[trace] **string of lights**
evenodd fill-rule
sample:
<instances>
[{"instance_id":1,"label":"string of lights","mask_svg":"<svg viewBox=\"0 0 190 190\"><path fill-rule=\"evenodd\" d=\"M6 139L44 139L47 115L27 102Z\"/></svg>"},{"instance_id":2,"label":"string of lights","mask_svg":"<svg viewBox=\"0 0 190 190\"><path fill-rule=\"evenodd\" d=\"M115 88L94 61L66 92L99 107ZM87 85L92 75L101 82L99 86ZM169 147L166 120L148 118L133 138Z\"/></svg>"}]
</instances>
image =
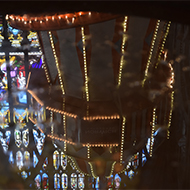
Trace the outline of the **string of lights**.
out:
<instances>
[{"instance_id":1,"label":"string of lights","mask_svg":"<svg viewBox=\"0 0 190 190\"><path fill-rule=\"evenodd\" d=\"M158 56L158 60L156 66L156 68L161 59L161 56L163 52L165 44L169 31L171 23L171 21L169 21L167 25L165 34L164 35L162 43Z\"/></svg>"},{"instance_id":2,"label":"string of lights","mask_svg":"<svg viewBox=\"0 0 190 190\"><path fill-rule=\"evenodd\" d=\"M45 72L45 75L47 80L49 84L51 83L50 79L46 65L44 61L44 55L42 55L42 65Z\"/></svg>"},{"instance_id":3,"label":"string of lights","mask_svg":"<svg viewBox=\"0 0 190 190\"><path fill-rule=\"evenodd\" d=\"M97 177L94 173L92 164L89 162L87 163L90 165L90 169L93 177L96 179Z\"/></svg>"},{"instance_id":4,"label":"string of lights","mask_svg":"<svg viewBox=\"0 0 190 190\"><path fill-rule=\"evenodd\" d=\"M124 58L125 50L124 52L125 44L125 43L127 39L126 34L127 26L128 16L125 16L123 24L123 34L122 38L121 53L120 65L119 69L118 82L118 86L120 86L121 82L122 71L124 62Z\"/></svg>"},{"instance_id":5,"label":"string of lights","mask_svg":"<svg viewBox=\"0 0 190 190\"><path fill-rule=\"evenodd\" d=\"M150 157L152 157L153 145L154 137L153 136L155 131L155 127L156 113L156 108L154 108L153 111L152 125L151 134L150 147L150 152L149 150L150 154Z\"/></svg>"},{"instance_id":6,"label":"string of lights","mask_svg":"<svg viewBox=\"0 0 190 190\"><path fill-rule=\"evenodd\" d=\"M109 176L106 176L106 178L110 178L113 173L115 164L116 164L116 162L115 160L112 164L111 170Z\"/></svg>"},{"instance_id":7,"label":"string of lights","mask_svg":"<svg viewBox=\"0 0 190 190\"><path fill-rule=\"evenodd\" d=\"M7 14L5 18L6 18L6 20L14 22L15 21L23 22L24 24L24 25L33 23L34 22L39 22L40 24L51 21L54 21L58 19L59 20L66 20L67 23L70 24L75 22L77 16L78 17L87 16L91 16L92 12L83 12L79 11L81 12L77 12L73 14L73 13L62 14L50 16L44 16L36 17L38 16L32 17L28 17L30 16L24 17L26 16L21 16L11 15ZM94 12L93 14L98 14Z\"/></svg>"},{"instance_id":8,"label":"string of lights","mask_svg":"<svg viewBox=\"0 0 190 190\"><path fill-rule=\"evenodd\" d=\"M51 48L52 48L55 61L57 70L58 72L58 76L61 88L63 96L65 93L64 86L63 85L63 81L61 76L61 72L59 66L58 57L57 59L56 51L54 45L53 39L51 31L49 31L49 36L51 44Z\"/></svg>"},{"instance_id":9,"label":"string of lights","mask_svg":"<svg viewBox=\"0 0 190 190\"><path fill-rule=\"evenodd\" d=\"M122 164L123 158L123 146L124 142L125 128L126 119L127 118L123 117L122 127L121 134L121 141L120 154L120 164Z\"/></svg>"},{"instance_id":10,"label":"string of lights","mask_svg":"<svg viewBox=\"0 0 190 190\"><path fill-rule=\"evenodd\" d=\"M75 161L73 160L71 156L68 156L68 161L71 162L74 167L75 170L87 176L91 176L90 175L86 173L81 170L80 169L77 165Z\"/></svg>"},{"instance_id":11,"label":"string of lights","mask_svg":"<svg viewBox=\"0 0 190 190\"><path fill-rule=\"evenodd\" d=\"M88 142L87 147L87 157L89 160L90 156L90 147Z\"/></svg>"},{"instance_id":12,"label":"string of lights","mask_svg":"<svg viewBox=\"0 0 190 190\"><path fill-rule=\"evenodd\" d=\"M89 101L89 97L88 82L88 77L87 68L86 53L86 49L85 38L86 40L84 32L84 27L81 27L82 40L83 44L83 55L84 67L85 81L85 90L87 103Z\"/></svg>"},{"instance_id":13,"label":"string of lights","mask_svg":"<svg viewBox=\"0 0 190 190\"><path fill-rule=\"evenodd\" d=\"M157 20L156 26L154 32L151 45L148 59L145 71L144 78L142 82L142 86L144 86L144 84L147 78L148 74L149 67L152 59L153 49L154 51L155 42L157 38L158 31L160 23L160 20Z\"/></svg>"},{"instance_id":14,"label":"string of lights","mask_svg":"<svg viewBox=\"0 0 190 190\"><path fill-rule=\"evenodd\" d=\"M170 110L168 123L167 130L167 139L169 139L170 133L169 128L170 130L172 116L173 109L174 95L174 91L172 91L171 94L171 106Z\"/></svg>"}]
</instances>

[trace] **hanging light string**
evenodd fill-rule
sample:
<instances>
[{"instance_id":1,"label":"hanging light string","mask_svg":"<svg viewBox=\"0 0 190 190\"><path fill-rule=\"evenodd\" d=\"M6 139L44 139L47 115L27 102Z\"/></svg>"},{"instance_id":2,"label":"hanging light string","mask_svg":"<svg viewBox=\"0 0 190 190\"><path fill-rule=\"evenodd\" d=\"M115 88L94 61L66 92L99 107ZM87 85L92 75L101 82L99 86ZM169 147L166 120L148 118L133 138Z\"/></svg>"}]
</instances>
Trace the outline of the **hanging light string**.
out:
<instances>
[{"instance_id":1,"label":"hanging light string","mask_svg":"<svg viewBox=\"0 0 190 190\"><path fill-rule=\"evenodd\" d=\"M74 166L75 170L79 171L78 172L83 174L87 176L91 176L90 175L84 172L79 168L77 163L73 160L71 156L66 156L68 157L68 161Z\"/></svg>"},{"instance_id":2,"label":"hanging light string","mask_svg":"<svg viewBox=\"0 0 190 190\"><path fill-rule=\"evenodd\" d=\"M51 31L49 31L49 36L51 44L51 48L52 48L55 61L58 73L58 76L61 88L63 96L64 94L65 96L65 92L62 79L61 75L61 71L60 71L58 59L56 54L56 50L55 49L53 40Z\"/></svg>"},{"instance_id":3,"label":"hanging light string","mask_svg":"<svg viewBox=\"0 0 190 190\"><path fill-rule=\"evenodd\" d=\"M34 52L34 55L39 55L38 53L40 53L42 61L42 65L45 72L46 79L47 79L49 85L51 83L48 71L46 65L46 63L44 61L44 54L42 53L41 46L39 46L40 52ZM39 39L38 37L38 41L39 43ZM30 52L29 51L29 53L30 53ZM35 54L35 53L36 53L37 54ZM32 55L33 55L33 54L32 53Z\"/></svg>"},{"instance_id":4,"label":"hanging light string","mask_svg":"<svg viewBox=\"0 0 190 190\"><path fill-rule=\"evenodd\" d=\"M123 148L124 142L125 128L126 119L127 118L123 117L122 127L121 140L120 154L120 164L122 164L123 158Z\"/></svg>"},{"instance_id":5,"label":"hanging light string","mask_svg":"<svg viewBox=\"0 0 190 190\"><path fill-rule=\"evenodd\" d=\"M172 91L171 94L171 106L169 115L169 119L167 129L167 139L169 139L170 133L169 128L170 130L172 116L173 109L174 95L174 91Z\"/></svg>"},{"instance_id":6,"label":"hanging light string","mask_svg":"<svg viewBox=\"0 0 190 190\"><path fill-rule=\"evenodd\" d=\"M42 65L45 72L45 75L48 83L50 84L51 83L50 79L46 65L44 61L44 55L42 55Z\"/></svg>"},{"instance_id":7,"label":"hanging light string","mask_svg":"<svg viewBox=\"0 0 190 190\"><path fill-rule=\"evenodd\" d=\"M121 56L119 69L118 82L118 86L122 85L121 84L121 80L122 72L124 62L124 58L125 50L124 52L125 44L125 43L127 39L126 34L127 26L128 16L125 16L123 24L123 32L122 41L121 52Z\"/></svg>"},{"instance_id":8,"label":"hanging light string","mask_svg":"<svg viewBox=\"0 0 190 190\"><path fill-rule=\"evenodd\" d=\"M63 116L63 120L64 134L64 138L66 138L66 117L64 113ZM64 150L66 153L66 141L64 144Z\"/></svg>"},{"instance_id":9,"label":"hanging light string","mask_svg":"<svg viewBox=\"0 0 190 190\"><path fill-rule=\"evenodd\" d=\"M115 160L112 164L111 170L109 176L106 176L106 178L110 178L113 173L115 164L116 164L116 162Z\"/></svg>"},{"instance_id":10,"label":"hanging light string","mask_svg":"<svg viewBox=\"0 0 190 190\"><path fill-rule=\"evenodd\" d=\"M88 142L87 147L87 157L89 160L90 156L90 147Z\"/></svg>"},{"instance_id":11,"label":"hanging light string","mask_svg":"<svg viewBox=\"0 0 190 190\"><path fill-rule=\"evenodd\" d=\"M156 26L154 31L154 35L153 36L151 45L148 59L146 67L144 76L144 80L142 82L142 86L144 86L144 84L147 78L148 74L149 67L151 62L152 58L153 51L155 46L155 42L157 38L157 35L160 23L160 20L157 20Z\"/></svg>"},{"instance_id":12,"label":"hanging light string","mask_svg":"<svg viewBox=\"0 0 190 190\"><path fill-rule=\"evenodd\" d=\"M165 32L161 47L159 52L158 59L156 66L157 67L161 59L161 56L163 52L165 44L169 31L171 23L171 21L169 21L166 27L166 32Z\"/></svg>"},{"instance_id":13,"label":"hanging light string","mask_svg":"<svg viewBox=\"0 0 190 190\"><path fill-rule=\"evenodd\" d=\"M154 108L153 111L152 125L151 136L150 144L150 148L149 153L150 151L150 157L152 157L153 148L154 138L153 136L155 131L155 127L156 113L156 108Z\"/></svg>"},{"instance_id":14,"label":"hanging light string","mask_svg":"<svg viewBox=\"0 0 190 190\"><path fill-rule=\"evenodd\" d=\"M93 177L96 179L97 177L94 173L92 164L90 163L92 162L88 162L89 166L90 164L90 169Z\"/></svg>"},{"instance_id":15,"label":"hanging light string","mask_svg":"<svg viewBox=\"0 0 190 190\"><path fill-rule=\"evenodd\" d=\"M53 120L53 113L54 112L50 111L50 116L51 130L51 135L53 136L54 135L54 131Z\"/></svg>"},{"instance_id":16,"label":"hanging light string","mask_svg":"<svg viewBox=\"0 0 190 190\"><path fill-rule=\"evenodd\" d=\"M14 24L19 21L20 23L24 23L25 26L31 26L31 24L35 22L40 22L38 23L47 25L49 21L50 22L60 22L60 21L65 24L64 20L65 22L66 20L67 24L74 24L76 20L76 17L78 17L80 21L80 17L88 16L88 18L91 18L91 14L96 15L97 17L98 13L94 12L80 12L82 11L74 13L61 14L52 16L28 17L23 16L9 15L7 14L5 18L12 24Z\"/></svg>"},{"instance_id":17,"label":"hanging light string","mask_svg":"<svg viewBox=\"0 0 190 190\"><path fill-rule=\"evenodd\" d=\"M81 27L82 40L83 44L83 53L84 67L85 81L85 90L87 103L89 100L89 94L88 83L88 79L87 66L86 53L86 49L85 38L86 40L84 32L84 27Z\"/></svg>"}]
</instances>

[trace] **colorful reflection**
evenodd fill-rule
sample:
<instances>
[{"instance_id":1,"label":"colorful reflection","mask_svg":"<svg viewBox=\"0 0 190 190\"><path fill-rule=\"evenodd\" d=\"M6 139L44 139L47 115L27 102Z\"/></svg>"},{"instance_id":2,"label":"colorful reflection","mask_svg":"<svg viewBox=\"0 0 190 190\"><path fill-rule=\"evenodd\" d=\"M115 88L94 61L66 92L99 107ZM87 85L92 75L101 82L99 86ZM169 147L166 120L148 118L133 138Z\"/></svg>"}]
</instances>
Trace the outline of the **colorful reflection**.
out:
<instances>
[{"instance_id":1,"label":"colorful reflection","mask_svg":"<svg viewBox=\"0 0 190 190\"><path fill-rule=\"evenodd\" d=\"M18 124L18 127L22 129L22 128L26 127L26 122L28 122L28 109L26 108L27 109L23 109L19 108L21 109L15 108L14 109L14 114L13 112L14 122Z\"/></svg>"},{"instance_id":2,"label":"colorful reflection","mask_svg":"<svg viewBox=\"0 0 190 190\"><path fill-rule=\"evenodd\" d=\"M17 151L16 156L16 164L19 170L21 170L23 166L23 156L21 152L22 151Z\"/></svg>"},{"instance_id":3,"label":"colorful reflection","mask_svg":"<svg viewBox=\"0 0 190 190\"><path fill-rule=\"evenodd\" d=\"M0 113L0 127L3 129L7 128L8 127L9 127L8 123L10 118L10 114L9 109L8 107L2 107Z\"/></svg>"},{"instance_id":4,"label":"colorful reflection","mask_svg":"<svg viewBox=\"0 0 190 190\"><path fill-rule=\"evenodd\" d=\"M98 177L94 180L96 180L95 183L95 188L98 189L99 189L99 177Z\"/></svg>"},{"instance_id":5,"label":"colorful reflection","mask_svg":"<svg viewBox=\"0 0 190 190\"><path fill-rule=\"evenodd\" d=\"M24 165L28 170L30 167L30 153L27 151L25 151L24 154Z\"/></svg>"},{"instance_id":6,"label":"colorful reflection","mask_svg":"<svg viewBox=\"0 0 190 190\"><path fill-rule=\"evenodd\" d=\"M15 100L14 105L18 105L21 104L26 105L27 103L27 95L25 91L19 91L14 94L15 96Z\"/></svg>"},{"instance_id":7,"label":"colorful reflection","mask_svg":"<svg viewBox=\"0 0 190 190\"><path fill-rule=\"evenodd\" d=\"M28 174L24 171L21 172L21 176L24 180L25 179L28 177Z\"/></svg>"},{"instance_id":8,"label":"colorful reflection","mask_svg":"<svg viewBox=\"0 0 190 190\"><path fill-rule=\"evenodd\" d=\"M108 181L107 184L107 188L113 188L113 175L112 175L106 180Z\"/></svg>"},{"instance_id":9,"label":"colorful reflection","mask_svg":"<svg viewBox=\"0 0 190 190\"><path fill-rule=\"evenodd\" d=\"M41 189L41 176L38 174L35 179L35 185L36 189L39 189L37 190Z\"/></svg>"},{"instance_id":10,"label":"colorful reflection","mask_svg":"<svg viewBox=\"0 0 190 190\"><path fill-rule=\"evenodd\" d=\"M53 156L53 164L56 171L59 167L59 153L56 149L56 151L54 151Z\"/></svg>"},{"instance_id":11,"label":"colorful reflection","mask_svg":"<svg viewBox=\"0 0 190 190\"><path fill-rule=\"evenodd\" d=\"M40 46L38 38L37 32L35 32L29 31L29 33L27 37L31 44L29 45L32 47L36 48Z\"/></svg>"},{"instance_id":12,"label":"colorful reflection","mask_svg":"<svg viewBox=\"0 0 190 190\"><path fill-rule=\"evenodd\" d=\"M29 143L29 129L25 129L27 130L22 131L22 137L23 143L25 147L28 147Z\"/></svg>"},{"instance_id":13,"label":"colorful reflection","mask_svg":"<svg viewBox=\"0 0 190 190\"><path fill-rule=\"evenodd\" d=\"M35 168L38 162L38 159L35 153L35 151L33 151L33 167Z\"/></svg>"},{"instance_id":14,"label":"colorful reflection","mask_svg":"<svg viewBox=\"0 0 190 190\"><path fill-rule=\"evenodd\" d=\"M49 188L49 181L48 176L45 172L42 176L43 188L44 190L48 190Z\"/></svg>"},{"instance_id":15,"label":"colorful reflection","mask_svg":"<svg viewBox=\"0 0 190 190\"><path fill-rule=\"evenodd\" d=\"M60 189L60 175L56 173L55 175L54 173L54 188L56 189Z\"/></svg>"},{"instance_id":16,"label":"colorful reflection","mask_svg":"<svg viewBox=\"0 0 190 190\"><path fill-rule=\"evenodd\" d=\"M94 178L93 177L89 177L88 180L88 188L94 188Z\"/></svg>"},{"instance_id":17,"label":"colorful reflection","mask_svg":"<svg viewBox=\"0 0 190 190\"><path fill-rule=\"evenodd\" d=\"M121 180L121 177L117 174L116 174L114 179L115 183L115 188L118 189L119 189Z\"/></svg>"},{"instance_id":18,"label":"colorful reflection","mask_svg":"<svg viewBox=\"0 0 190 190\"><path fill-rule=\"evenodd\" d=\"M5 133L5 137L4 139L3 134L4 133L0 132L0 141L2 146L5 153L7 152L10 141L10 137L11 133L10 131L6 131Z\"/></svg>"},{"instance_id":19,"label":"colorful reflection","mask_svg":"<svg viewBox=\"0 0 190 190\"><path fill-rule=\"evenodd\" d=\"M14 135L15 139L15 143L18 148L20 147L22 143L21 138L21 131L17 130L15 130Z\"/></svg>"},{"instance_id":20,"label":"colorful reflection","mask_svg":"<svg viewBox=\"0 0 190 190\"><path fill-rule=\"evenodd\" d=\"M84 184L84 174L78 174L78 188L80 189L84 189L85 185Z\"/></svg>"},{"instance_id":21,"label":"colorful reflection","mask_svg":"<svg viewBox=\"0 0 190 190\"><path fill-rule=\"evenodd\" d=\"M43 148L45 140L45 134L40 132L40 134L38 134L38 132L34 129L33 128L34 141L37 149L40 155L41 155Z\"/></svg>"},{"instance_id":22,"label":"colorful reflection","mask_svg":"<svg viewBox=\"0 0 190 190\"><path fill-rule=\"evenodd\" d=\"M73 189L77 188L77 175L74 173L72 173L71 176L71 188Z\"/></svg>"},{"instance_id":23,"label":"colorful reflection","mask_svg":"<svg viewBox=\"0 0 190 190\"><path fill-rule=\"evenodd\" d=\"M42 168L45 170L47 168L48 164L48 158L46 158L43 163Z\"/></svg>"},{"instance_id":24,"label":"colorful reflection","mask_svg":"<svg viewBox=\"0 0 190 190\"><path fill-rule=\"evenodd\" d=\"M62 151L61 154L61 165L64 171L66 169L67 163L67 157Z\"/></svg>"},{"instance_id":25,"label":"colorful reflection","mask_svg":"<svg viewBox=\"0 0 190 190\"><path fill-rule=\"evenodd\" d=\"M134 176L134 172L135 171L131 170L128 172L128 176L131 180Z\"/></svg>"},{"instance_id":26,"label":"colorful reflection","mask_svg":"<svg viewBox=\"0 0 190 190\"><path fill-rule=\"evenodd\" d=\"M67 174L63 173L62 176L62 188L65 189L68 187L68 178Z\"/></svg>"},{"instance_id":27,"label":"colorful reflection","mask_svg":"<svg viewBox=\"0 0 190 190\"><path fill-rule=\"evenodd\" d=\"M16 29L12 27L8 24L8 33L9 37L8 38L11 43L11 46L16 47L16 48L21 47L21 43L23 39L22 34L24 32L20 31L22 30Z\"/></svg>"},{"instance_id":28,"label":"colorful reflection","mask_svg":"<svg viewBox=\"0 0 190 190\"><path fill-rule=\"evenodd\" d=\"M11 151L9 155L9 162L12 166L14 163L13 152Z\"/></svg>"}]
</instances>

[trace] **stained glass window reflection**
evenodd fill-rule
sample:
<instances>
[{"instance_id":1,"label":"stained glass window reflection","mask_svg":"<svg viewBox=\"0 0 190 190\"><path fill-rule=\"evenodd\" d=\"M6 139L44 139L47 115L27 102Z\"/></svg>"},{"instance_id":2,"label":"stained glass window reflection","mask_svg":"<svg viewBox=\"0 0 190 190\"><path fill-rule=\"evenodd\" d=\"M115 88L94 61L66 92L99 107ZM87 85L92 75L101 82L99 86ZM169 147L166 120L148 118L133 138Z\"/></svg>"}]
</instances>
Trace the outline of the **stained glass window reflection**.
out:
<instances>
[{"instance_id":1,"label":"stained glass window reflection","mask_svg":"<svg viewBox=\"0 0 190 190\"><path fill-rule=\"evenodd\" d=\"M62 151L61 154L61 165L64 171L66 169L67 163L67 157Z\"/></svg>"},{"instance_id":2,"label":"stained glass window reflection","mask_svg":"<svg viewBox=\"0 0 190 190\"><path fill-rule=\"evenodd\" d=\"M14 109L14 113L13 118L14 116L14 122L17 123L18 127L21 129L25 127L26 125L27 120L28 122L28 109L25 109L21 108L23 109L19 108L21 109L15 108Z\"/></svg>"},{"instance_id":3,"label":"stained glass window reflection","mask_svg":"<svg viewBox=\"0 0 190 190\"><path fill-rule=\"evenodd\" d=\"M11 151L10 150L9 158L9 162L12 166L14 163L13 152Z\"/></svg>"},{"instance_id":4,"label":"stained glass window reflection","mask_svg":"<svg viewBox=\"0 0 190 190\"><path fill-rule=\"evenodd\" d=\"M27 151L25 151L24 154L24 165L28 170L30 167L30 153Z\"/></svg>"},{"instance_id":5,"label":"stained glass window reflection","mask_svg":"<svg viewBox=\"0 0 190 190\"><path fill-rule=\"evenodd\" d=\"M2 35L3 31L3 22L1 17L0 19L0 48L2 45L2 43L4 39L4 36Z\"/></svg>"},{"instance_id":6,"label":"stained glass window reflection","mask_svg":"<svg viewBox=\"0 0 190 190\"><path fill-rule=\"evenodd\" d=\"M8 86L7 77L6 66L5 53L3 56L1 53L0 58L0 87L1 91L4 91L4 93L6 89L7 91L7 84Z\"/></svg>"},{"instance_id":7,"label":"stained glass window reflection","mask_svg":"<svg viewBox=\"0 0 190 190\"><path fill-rule=\"evenodd\" d=\"M21 138L21 131L17 130L16 129L14 133L15 143L18 148L20 147L22 143Z\"/></svg>"},{"instance_id":8,"label":"stained glass window reflection","mask_svg":"<svg viewBox=\"0 0 190 190\"><path fill-rule=\"evenodd\" d=\"M78 188L80 189L84 189L85 185L84 184L84 174L78 174Z\"/></svg>"},{"instance_id":9,"label":"stained glass window reflection","mask_svg":"<svg viewBox=\"0 0 190 190\"><path fill-rule=\"evenodd\" d=\"M16 47L17 47L17 48L21 46L21 43L23 39L22 34L23 32L21 30L11 27L8 23L8 33L9 37L8 38L11 43L11 46Z\"/></svg>"},{"instance_id":10,"label":"stained glass window reflection","mask_svg":"<svg viewBox=\"0 0 190 190\"><path fill-rule=\"evenodd\" d=\"M57 172L55 175L54 173L54 188L56 189L60 189L60 176Z\"/></svg>"},{"instance_id":11,"label":"stained glass window reflection","mask_svg":"<svg viewBox=\"0 0 190 190\"><path fill-rule=\"evenodd\" d=\"M116 174L114 179L115 183L115 188L118 189L119 189L121 180L121 177L117 174Z\"/></svg>"},{"instance_id":12,"label":"stained glass window reflection","mask_svg":"<svg viewBox=\"0 0 190 190\"><path fill-rule=\"evenodd\" d=\"M41 189L41 176L38 174L35 178L35 185L36 189L39 189L37 190Z\"/></svg>"},{"instance_id":13,"label":"stained glass window reflection","mask_svg":"<svg viewBox=\"0 0 190 190\"><path fill-rule=\"evenodd\" d=\"M67 174L63 173L61 179L62 177L62 188L65 189L68 187L68 178Z\"/></svg>"},{"instance_id":14,"label":"stained glass window reflection","mask_svg":"<svg viewBox=\"0 0 190 190\"><path fill-rule=\"evenodd\" d=\"M53 156L53 164L55 169L57 170L59 167L59 153L56 149L56 151L54 151Z\"/></svg>"},{"instance_id":15,"label":"stained glass window reflection","mask_svg":"<svg viewBox=\"0 0 190 190\"><path fill-rule=\"evenodd\" d=\"M107 187L110 188L108 189L113 188L113 175L112 175L106 180L108 180L107 183Z\"/></svg>"},{"instance_id":16,"label":"stained glass window reflection","mask_svg":"<svg viewBox=\"0 0 190 190\"><path fill-rule=\"evenodd\" d=\"M16 156L16 164L19 170L21 170L23 166L23 156L21 151L17 151Z\"/></svg>"},{"instance_id":17,"label":"stained glass window reflection","mask_svg":"<svg viewBox=\"0 0 190 190\"><path fill-rule=\"evenodd\" d=\"M10 118L10 114L9 109L8 107L2 107L0 113L0 127L3 129L7 128L8 126L9 128L8 122Z\"/></svg>"},{"instance_id":18,"label":"stained glass window reflection","mask_svg":"<svg viewBox=\"0 0 190 190\"><path fill-rule=\"evenodd\" d=\"M30 45L30 46L35 48L40 46L38 38L37 32L29 31L29 33L27 37L31 44Z\"/></svg>"},{"instance_id":19,"label":"stained glass window reflection","mask_svg":"<svg viewBox=\"0 0 190 190\"><path fill-rule=\"evenodd\" d=\"M25 129L27 130L22 131L22 137L23 143L25 147L28 147L29 141L29 129Z\"/></svg>"},{"instance_id":20,"label":"stained glass window reflection","mask_svg":"<svg viewBox=\"0 0 190 190\"><path fill-rule=\"evenodd\" d=\"M40 155L41 155L43 148L45 140L45 134L41 132L40 133L39 135L38 132L34 129L33 128L33 132L35 144L38 151Z\"/></svg>"},{"instance_id":21,"label":"stained glass window reflection","mask_svg":"<svg viewBox=\"0 0 190 190\"><path fill-rule=\"evenodd\" d=\"M35 153L35 151L33 151L33 167L35 168L38 162L38 159Z\"/></svg>"},{"instance_id":22,"label":"stained glass window reflection","mask_svg":"<svg viewBox=\"0 0 190 190\"><path fill-rule=\"evenodd\" d=\"M48 190L49 188L49 179L47 174L45 172L42 176L42 180L43 184L42 182L43 188L44 190Z\"/></svg>"},{"instance_id":23,"label":"stained glass window reflection","mask_svg":"<svg viewBox=\"0 0 190 190\"><path fill-rule=\"evenodd\" d=\"M22 171L21 174L22 178L25 179L29 176L28 175L25 171Z\"/></svg>"},{"instance_id":24,"label":"stained glass window reflection","mask_svg":"<svg viewBox=\"0 0 190 190\"><path fill-rule=\"evenodd\" d=\"M74 173L72 173L71 176L71 188L73 189L77 188L77 175Z\"/></svg>"},{"instance_id":25,"label":"stained glass window reflection","mask_svg":"<svg viewBox=\"0 0 190 190\"><path fill-rule=\"evenodd\" d=\"M131 170L128 172L128 176L131 180L134 176L134 172L135 171Z\"/></svg>"},{"instance_id":26,"label":"stained glass window reflection","mask_svg":"<svg viewBox=\"0 0 190 190\"><path fill-rule=\"evenodd\" d=\"M48 164L48 158L46 158L43 163L42 168L45 170L47 168Z\"/></svg>"}]
</instances>

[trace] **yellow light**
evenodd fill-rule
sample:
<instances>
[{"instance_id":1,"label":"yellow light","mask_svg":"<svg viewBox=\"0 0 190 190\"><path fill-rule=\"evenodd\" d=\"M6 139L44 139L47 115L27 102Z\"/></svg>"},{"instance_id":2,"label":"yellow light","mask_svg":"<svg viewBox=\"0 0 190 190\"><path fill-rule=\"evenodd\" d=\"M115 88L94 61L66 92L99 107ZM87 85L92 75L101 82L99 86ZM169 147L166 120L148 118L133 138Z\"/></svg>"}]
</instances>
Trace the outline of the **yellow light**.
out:
<instances>
[{"instance_id":1,"label":"yellow light","mask_svg":"<svg viewBox=\"0 0 190 190\"><path fill-rule=\"evenodd\" d=\"M61 76L61 72L59 68L59 65L58 60L55 52L54 56L55 61L58 73L59 80L60 84L64 84L63 83ZM51 31L49 31L49 35L51 44L51 46L54 53L55 51L54 43L52 37ZM62 94L63 94L64 96L65 92L63 85L61 85Z\"/></svg>"},{"instance_id":2,"label":"yellow light","mask_svg":"<svg viewBox=\"0 0 190 190\"><path fill-rule=\"evenodd\" d=\"M170 133L169 129L171 125L171 121L173 109L174 93L174 91L172 91L171 96L171 106L170 111L168 124L167 129L167 139L169 139Z\"/></svg>"},{"instance_id":3,"label":"yellow light","mask_svg":"<svg viewBox=\"0 0 190 190\"><path fill-rule=\"evenodd\" d=\"M147 78L148 74L149 67L151 62L152 56L153 51L155 43L157 36L157 32L160 24L160 20L158 20L156 26L156 28L154 32L154 36L153 34L154 37L152 41L151 47L150 50L148 59L146 67L145 72L144 80L142 82L142 86L144 86L144 84Z\"/></svg>"},{"instance_id":4,"label":"yellow light","mask_svg":"<svg viewBox=\"0 0 190 190\"><path fill-rule=\"evenodd\" d=\"M123 37L122 41L121 52L122 53L120 61L119 73L118 78L118 86L120 86L121 82L121 78L123 65L124 61L124 52L125 54L124 50L126 39L125 34L126 36L125 32L126 34L126 29L128 17L126 16L125 15L123 26L124 26L123 30L123 34L122 39Z\"/></svg>"},{"instance_id":5,"label":"yellow light","mask_svg":"<svg viewBox=\"0 0 190 190\"><path fill-rule=\"evenodd\" d=\"M155 126L156 112L156 108L153 109L153 113L152 126L151 134L150 147L150 151L149 149L150 153L150 157L152 157L153 143L154 137L153 137L155 130Z\"/></svg>"},{"instance_id":6,"label":"yellow light","mask_svg":"<svg viewBox=\"0 0 190 190\"><path fill-rule=\"evenodd\" d=\"M89 97L88 82L88 77L87 68L86 55L86 51L85 38L84 31L84 27L81 27L82 38L83 40L82 39L83 43L83 58L84 66L85 80L85 86L86 100L89 101Z\"/></svg>"},{"instance_id":7,"label":"yellow light","mask_svg":"<svg viewBox=\"0 0 190 190\"><path fill-rule=\"evenodd\" d=\"M120 154L120 164L122 164L123 156L123 149L124 139L124 135L125 127L126 119L127 118L123 117L122 128L121 132L122 131L121 141Z\"/></svg>"}]
</instances>

